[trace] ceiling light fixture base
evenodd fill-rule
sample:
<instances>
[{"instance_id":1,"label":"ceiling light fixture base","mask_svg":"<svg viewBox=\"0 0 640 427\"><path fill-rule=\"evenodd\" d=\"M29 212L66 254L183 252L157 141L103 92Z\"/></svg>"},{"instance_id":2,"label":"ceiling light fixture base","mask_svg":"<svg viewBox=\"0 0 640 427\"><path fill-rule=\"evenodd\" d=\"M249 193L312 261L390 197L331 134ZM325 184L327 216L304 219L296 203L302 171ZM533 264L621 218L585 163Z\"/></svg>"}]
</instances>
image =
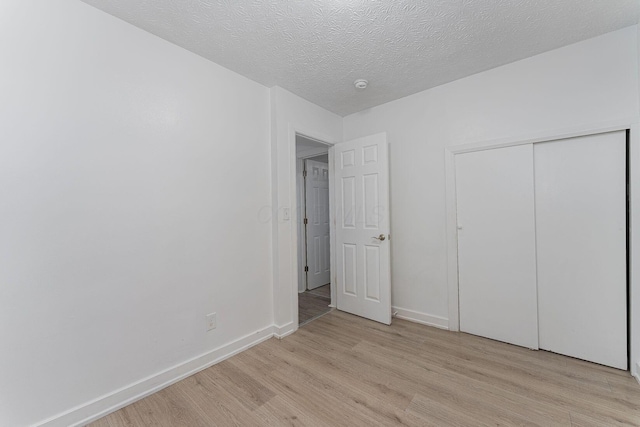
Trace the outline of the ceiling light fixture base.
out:
<instances>
[{"instance_id":1,"label":"ceiling light fixture base","mask_svg":"<svg viewBox=\"0 0 640 427\"><path fill-rule=\"evenodd\" d=\"M355 85L356 89L362 90L366 89L368 85L368 81L364 79L358 79L354 82L354 87Z\"/></svg>"}]
</instances>

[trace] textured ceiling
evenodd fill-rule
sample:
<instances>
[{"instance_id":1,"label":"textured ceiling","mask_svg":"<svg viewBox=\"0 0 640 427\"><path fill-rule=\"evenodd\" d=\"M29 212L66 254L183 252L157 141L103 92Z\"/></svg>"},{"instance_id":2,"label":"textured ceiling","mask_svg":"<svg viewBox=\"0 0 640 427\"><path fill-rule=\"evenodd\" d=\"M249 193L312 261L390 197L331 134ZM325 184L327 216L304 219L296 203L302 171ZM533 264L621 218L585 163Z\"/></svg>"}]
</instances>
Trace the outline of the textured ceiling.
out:
<instances>
[{"instance_id":1,"label":"textured ceiling","mask_svg":"<svg viewBox=\"0 0 640 427\"><path fill-rule=\"evenodd\" d=\"M312 102L340 115L346 115L498 66L637 23L640 7L639 0L283 0L82 0L113 15L269 87L278 85ZM358 78L369 79L369 89L357 91L352 84Z\"/></svg>"}]
</instances>

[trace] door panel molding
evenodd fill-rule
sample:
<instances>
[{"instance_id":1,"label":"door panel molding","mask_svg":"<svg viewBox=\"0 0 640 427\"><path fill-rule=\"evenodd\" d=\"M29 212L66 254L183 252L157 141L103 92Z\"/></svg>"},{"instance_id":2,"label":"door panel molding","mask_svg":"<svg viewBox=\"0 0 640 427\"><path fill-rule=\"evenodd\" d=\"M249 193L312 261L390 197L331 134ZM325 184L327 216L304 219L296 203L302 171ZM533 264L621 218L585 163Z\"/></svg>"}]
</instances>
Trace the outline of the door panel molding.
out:
<instances>
[{"instance_id":1,"label":"door panel molding","mask_svg":"<svg viewBox=\"0 0 640 427\"><path fill-rule=\"evenodd\" d=\"M336 254L336 300L338 309L386 324L391 324L390 242L387 237L390 233L389 178L388 149L385 133L356 139L338 144L333 149L336 155L334 176L335 188L335 208L336 220L335 224Z\"/></svg>"},{"instance_id":2,"label":"door panel molding","mask_svg":"<svg viewBox=\"0 0 640 427\"><path fill-rule=\"evenodd\" d=\"M305 225L306 239L305 238L306 261L308 268L306 275L306 291L328 284L331 280L330 261L330 247L329 242L330 228L329 164L307 159L305 163L306 176L305 181L305 213L307 221Z\"/></svg>"}]
</instances>

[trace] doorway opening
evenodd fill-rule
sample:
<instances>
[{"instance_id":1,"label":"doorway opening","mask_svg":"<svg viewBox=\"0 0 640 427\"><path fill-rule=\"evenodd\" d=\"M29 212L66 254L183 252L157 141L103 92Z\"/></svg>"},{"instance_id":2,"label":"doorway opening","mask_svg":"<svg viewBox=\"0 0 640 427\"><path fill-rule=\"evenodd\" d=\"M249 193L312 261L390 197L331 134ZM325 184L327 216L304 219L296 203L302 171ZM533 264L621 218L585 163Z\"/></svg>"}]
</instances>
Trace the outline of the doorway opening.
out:
<instances>
[{"instance_id":1,"label":"doorway opening","mask_svg":"<svg viewBox=\"0 0 640 427\"><path fill-rule=\"evenodd\" d=\"M297 253L298 261L298 324L301 326L326 314L332 310L331 300L330 225L329 192L330 175L329 170L329 145L320 141L296 133L296 184L298 243Z\"/></svg>"}]
</instances>

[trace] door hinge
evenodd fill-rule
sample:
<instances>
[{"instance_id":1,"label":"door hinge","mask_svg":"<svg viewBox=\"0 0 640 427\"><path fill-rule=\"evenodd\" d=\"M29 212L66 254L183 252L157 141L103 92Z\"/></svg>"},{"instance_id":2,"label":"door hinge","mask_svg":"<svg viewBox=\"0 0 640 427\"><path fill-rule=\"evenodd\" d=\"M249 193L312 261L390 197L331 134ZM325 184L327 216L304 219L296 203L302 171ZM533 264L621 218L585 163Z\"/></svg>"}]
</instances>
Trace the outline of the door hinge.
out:
<instances>
[{"instance_id":1,"label":"door hinge","mask_svg":"<svg viewBox=\"0 0 640 427\"><path fill-rule=\"evenodd\" d=\"M304 218L304 225L307 225L308 223L308 219L306 218Z\"/></svg>"},{"instance_id":2,"label":"door hinge","mask_svg":"<svg viewBox=\"0 0 640 427\"><path fill-rule=\"evenodd\" d=\"M307 266L305 266L304 269L305 272L308 272L309 271L309 267Z\"/></svg>"},{"instance_id":3,"label":"door hinge","mask_svg":"<svg viewBox=\"0 0 640 427\"><path fill-rule=\"evenodd\" d=\"M306 178L307 176L307 172L305 169L303 172L303 177Z\"/></svg>"}]
</instances>

